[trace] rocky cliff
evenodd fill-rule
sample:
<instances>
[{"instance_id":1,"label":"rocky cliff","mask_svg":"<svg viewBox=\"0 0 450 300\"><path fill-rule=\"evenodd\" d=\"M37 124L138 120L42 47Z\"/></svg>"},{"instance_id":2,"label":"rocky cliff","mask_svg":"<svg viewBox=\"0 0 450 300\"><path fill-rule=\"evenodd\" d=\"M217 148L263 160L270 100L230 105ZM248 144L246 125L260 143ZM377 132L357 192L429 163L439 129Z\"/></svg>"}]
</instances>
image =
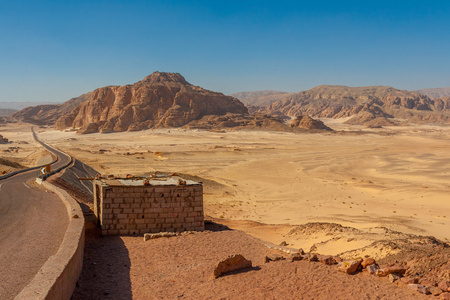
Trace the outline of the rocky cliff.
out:
<instances>
[{"instance_id":1,"label":"rocky cliff","mask_svg":"<svg viewBox=\"0 0 450 300\"><path fill-rule=\"evenodd\" d=\"M405 91L383 86L363 87L329 86L319 86L310 90L301 92L287 97L281 100L268 105L262 112L277 115L282 114L293 117L300 115L308 115L313 117L326 118L336 118L353 117L346 121L350 124L381 125L393 125L396 119L407 120L420 123L423 122L450 122L450 112L447 99L438 99L432 100L427 96L415 92Z\"/></svg>"},{"instance_id":2,"label":"rocky cliff","mask_svg":"<svg viewBox=\"0 0 450 300\"><path fill-rule=\"evenodd\" d=\"M55 124L55 128L59 129L72 128L80 128L79 133L108 132L133 131L154 128L179 127L208 115L223 115L227 113L247 114L247 109L238 99L223 94L207 90L189 83L179 73L169 73L155 72L133 85L103 87L93 91L88 99L68 114L60 117Z\"/></svg>"}]
</instances>

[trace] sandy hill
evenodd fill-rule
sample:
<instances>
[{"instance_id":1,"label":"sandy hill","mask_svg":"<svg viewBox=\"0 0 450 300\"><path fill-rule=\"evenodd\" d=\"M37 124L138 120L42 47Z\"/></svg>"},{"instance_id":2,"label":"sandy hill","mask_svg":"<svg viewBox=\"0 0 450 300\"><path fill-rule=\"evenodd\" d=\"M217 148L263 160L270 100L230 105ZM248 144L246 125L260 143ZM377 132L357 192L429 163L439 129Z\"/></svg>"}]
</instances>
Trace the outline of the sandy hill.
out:
<instances>
[{"instance_id":1,"label":"sandy hill","mask_svg":"<svg viewBox=\"0 0 450 300\"><path fill-rule=\"evenodd\" d=\"M380 125L388 125L398 122L394 118L405 120L417 123L450 123L450 103L448 99L440 99L432 100L427 96L414 92L399 90L391 87L383 86L354 87L322 85L309 90L288 96L283 99L266 106L264 112L270 114L283 114L291 117L295 117L299 115L308 115L313 117L326 118L334 118L353 117L346 122L349 124Z\"/></svg>"},{"instance_id":2,"label":"sandy hill","mask_svg":"<svg viewBox=\"0 0 450 300\"><path fill-rule=\"evenodd\" d=\"M431 99L447 97L450 97L450 87L445 87L441 88L431 88L416 90L416 92L427 96L431 98Z\"/></svg>"},{"instance_id":3,"label":"sandy hill","mask_svg":"<svg viewBox=\"0 0 450 300\"><path fill-rule=\"evenodd\" d=\"M260 91L252 91L235 93L230 95L238 99L243 103L248 106L265 106L282 99L287 96L293 94L291 93L284 92L269 90L264 90Z\"/></svg>"},{"instance_id":4,"label":"sandy hill","mask_svg":"<svg viewBox=\"0 0 450 300\"><path fill-rule=\"evenodd\" d=\"M93 91L88 99L69 113L59 118L54 125L56 129L74 128L80 128L79 133L134 131L152 128L179 127L208 115L222 115L229 113L246 114L248 109L237 99L190 84L179 73L171 73L155 72L133 85L103 87Z\"/></svg>"},{"instance_id":5,"label":"sandy hill","mask_svg":"<svg viewBox=\"0 0 450 300\"><path fill-rule=\"evenodd\" d=\"M30 106L23 109L15 113L11 116L13 119L39 125L49 125L54 124L57 119L66 114L70 112L79 105L85 101L91 96L92 92L90 92L69 100L61 104L46 104L34 106Z\"/></svg>"}]
</instances>

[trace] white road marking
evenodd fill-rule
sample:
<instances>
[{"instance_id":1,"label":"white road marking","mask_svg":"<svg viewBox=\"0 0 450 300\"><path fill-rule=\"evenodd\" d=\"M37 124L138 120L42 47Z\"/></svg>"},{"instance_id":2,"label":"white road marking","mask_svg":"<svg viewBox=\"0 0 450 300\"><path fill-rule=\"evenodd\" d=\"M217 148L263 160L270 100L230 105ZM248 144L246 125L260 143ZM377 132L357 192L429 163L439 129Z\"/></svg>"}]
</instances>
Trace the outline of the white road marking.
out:
<instances>
[{"instance_id":1,"label":"white road marking","mask_svg":"<svg viewBox=\"0 0 450 300\"><path fill-rule=\"evenodd\" d=\"M31 188L24 182L23 184L28 188Z\"/></svg>"}]
</instances>

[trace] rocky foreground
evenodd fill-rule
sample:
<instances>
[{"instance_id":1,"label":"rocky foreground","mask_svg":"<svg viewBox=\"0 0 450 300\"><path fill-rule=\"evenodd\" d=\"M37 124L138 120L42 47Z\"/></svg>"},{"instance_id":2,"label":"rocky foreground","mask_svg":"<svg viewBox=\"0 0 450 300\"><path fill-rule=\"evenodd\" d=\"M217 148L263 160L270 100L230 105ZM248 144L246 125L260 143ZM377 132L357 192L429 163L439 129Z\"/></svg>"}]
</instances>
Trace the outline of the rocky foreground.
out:
<instances>
[{"instance_id":1,"label":"rocky foreground","mask_svg":"<svg viewBox=\"0 0 450 300\"><path fill-rule=\"evenodd\" d=\"M142 237L108 237L98 238L91 231L87 238L83 272L72 299L96 299L104 297L119 299L168 299L172 298L193 299L264 299L268 298L287 299L360 299L428 299L428 297L410 288L399 279L394 285L387 278L371 275L366 271L350 276L345 272L338 272L336 265L329 265L308 259L296 260L288 259L290 255L268 247L261 241L238 231L233 231L220 225L208 224L209 231L167 238L151 239L145 242ZM226 258L237 254L242 255L246 261L238 260L246 268L223 274L214 273L215 268ZM274 259L281 256L287 259ZM247 261L251 260L251 268ZM267 260L274 257L273 261Z\"/></svg>"}]
</instances>

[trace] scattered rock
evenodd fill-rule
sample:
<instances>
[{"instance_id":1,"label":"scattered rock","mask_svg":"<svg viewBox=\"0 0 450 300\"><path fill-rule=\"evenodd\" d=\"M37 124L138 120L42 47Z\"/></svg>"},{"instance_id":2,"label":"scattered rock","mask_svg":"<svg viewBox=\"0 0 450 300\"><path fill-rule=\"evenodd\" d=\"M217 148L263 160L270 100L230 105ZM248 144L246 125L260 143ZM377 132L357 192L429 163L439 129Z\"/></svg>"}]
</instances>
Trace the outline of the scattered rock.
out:
<instances>
[{"instance_id":1,"label":"scattered rock","mask_svg":"<svg viewBox=\"0 0 450 300\"><path fill-rule=\"evenodd\" d=\"M450 292L450 281L446 280L442 281L438 284L438 286L442 291L447 292L447 291Z\"/></svg>"},{"instance_id":2,"label":"scattered rock","mask_svg":"<svg viewBox=\"0 0 450 300\"><path fill-rule=\"evenodd\" d=\"M361 265L364 269L365 268L368 266L376 263L374 259L372 258L366 258L362 261Z\"/></svg>"},{"instance_id":3,"label":"scattered rock","mask_svg":"<svg viewBox=\"0 0 450 300\"><path fill-rule=\"evenodd\" d=\"M288 246L289 244L285 241L282 242L278 245L283 246Z\"/></svg>"},{"instance_id":4,"label":"scattered rock","mask_svg":"<svg viewBox=\"0 0 450 300\"><path fill-rule=\"evenodd\" d=\"M319 260L318 257L318 255L314 253L312 255L311 253L308 259L309 261L313 261L314 262Z\"/></svg>"},{"instance_id":5,"label":"scattered rock","mask_svg":"<svg viewBox=\"0 0 450 300\"><path fill-rule=\"evenodd\" d=\"M390 275L388 274L397 273L402 275L406 273L406 268L400 265L394 265L392 266L387 266L379 269L376 274L380 277L384 277Z\"/></svg>"},{"instance_id":6,"label":"scattered rock","mask_svg":"<svg viewBox=\"0 0 450 300\"><path fill-rule=\"evenodd\" d=\"M450 300L450 293L446 292L441 294L440 295L440 299L443 300Z\"/></svg>"},{"instance_id":7,"label":"scattered rock","mask_svg":"<svg viewBox=\"0 0 450 300\"><path fill-rule=\"evenodd\" d=\"M403 277L399 280L403 283L408 285L409 284L417 284L418 282L417 278L405 277Z\"/></svg>"},{"instance_id":8,"label":"scattered rock","mask_svg":"<svg viewBox=\"0 0 450 300\"><path fill-rule=\"evenodd\" d=\"M245 268L249 268L253 266L251 261L244 258L245 257L239 254L235 254L237 255L232 255L223 260L219 262L215 268L214 267L213 278L215 279L219 277L223 274L229 272Z\"/></svg>"},{"instance_id":9,"label":"scattered rock","mask_svg":"<svg viewBox=\"0 0 450 300\"><path fill-rule=\"evenodd\" d=\"M433 281L426 279L422 279L421 281L420 279L420 284L432 287L435 287L439 285L434 281Z\"/></svg>"},{"instance_id":10,"label":"scattered rock","mask_svg":"<svg viewBox=\"0 0 450 300\"><path fill-rule=\"evenodd\" d=\"M427 295L431 294L430 287L422 285L419 285L417 289L418 292L423 294Z\"/></svg>"},{"instance_id":11,"label":"scattered rock","mask_svg":"<svg viewBox=\"0 0 450 300\"><path fill-rule=\"evenodd\" d=\"M321 256L319 259L319 261L327 265L332 265L337 264L336 260L331 256L329 255L327 256Z\"/></svg>"},{"instance_id":12,"label":"scattered rock","mask_svg":"<svg viewBox=\"0 0 450 300\"><path fill-rule=\"evenodd\" d=\"M430 292L433 296L437 296L441 294L442 292L442 290L440 288L436 287L430 287L429 292L430 290Z\"/></svg>"},{"instance_id":13,"label":"scattered rock","mask_svg":"<svg viewBox=\"0 0 450 300\"><path fill-rule=\"evenodd\" d=\"M337 267L339 271L349 274L354 274L358 269L362 261L362 259L358 259L356 260L350 260L344 261L339 263Z\"/></svg>"},{"instance_id":14,"label":"scattered rock","mask_svg":"<svg viewBox=\"0 0 450 300\"><path fill-rule=\"evenodd\" d=\"M148 233L144 234L144 241L146 241L152 239L160 238L165 237L171 237L181 235L181 233L177 232L162 232L158 233Z\"/></svg>"},{"instance_id":15,"label":"scattered rock","mask_svg":"<svg viewBox=\"0 0 450 300\"><path fill-rule=\"evenodd\" d=\"M401 276L397 273L392 273L388 275L388 278L391 283L393 283L401 278Z\"/></svg>"},{"instance_id":16,"label":"scattered rock","mask_svg":"<svg viewBox=\"0 0 450 300\"><path fill-rule=\"evenodd\" d=\"M265 258L265 263L278 261L281 260L285 260L285 256L284 258L283 256L278 254L273 254L275 255L267 256Z\"/></svg>"},{"instance_id":17,"label":"scattered rock","mask_svg":"<svg viewBox=\"0 0 450 300\"><path fill-rule=\"evenodd\" d=\"M290 260L293 261L298 261L302 260L302 255L301 257L300 253L292 253L290 256Z\"/></svg>"},{"instance_id":18,"label":"scattered rock","mask_svg":"<svg viewBox=\"0 0 450 300\"><path fill-rule=\"evenodd\" d=\"M379 266L377 264L374 264L366 266L366 270L370 273L369 274L373 275L377 275L376 274L379 269Z\"/></svg>"},{"instance_id":19,"label":"scattered rock","mask_svg":"<svg viewBox=\"0 0 450 300\"><path fill-rule=\"evenodd\" d=\"M427 294L425 295L431 294L430 289L431 288L424 285L418 284L408 284L407 286L412 289L420 293Z\"/></svg>"}]
</instances>

